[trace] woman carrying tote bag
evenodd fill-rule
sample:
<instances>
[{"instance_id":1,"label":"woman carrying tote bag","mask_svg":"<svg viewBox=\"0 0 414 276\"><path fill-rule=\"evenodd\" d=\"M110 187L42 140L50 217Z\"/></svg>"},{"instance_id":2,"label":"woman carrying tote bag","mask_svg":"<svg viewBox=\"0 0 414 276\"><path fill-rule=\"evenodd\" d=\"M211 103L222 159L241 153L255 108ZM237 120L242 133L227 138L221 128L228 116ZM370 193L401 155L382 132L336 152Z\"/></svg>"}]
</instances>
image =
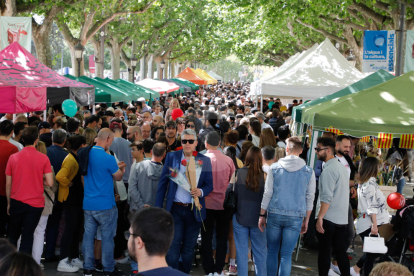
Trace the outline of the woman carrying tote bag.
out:
<instances>
[{"instance_id":1,"label":"woman carrying tote bag","mask_svg":"<svg viewBox=\"0 0 414 276\"><path fill-rule=\"evenodd\" d=\"M376 178L378 174L380 163L375 157L369 157L363 161L359 179L360 186L358 189L358 216L356 224L356 233L359 234L362 240L370 235L378 235L378 226L389 223L389 214L386 205L386 199L376 183ZM369 275L373 267L374 261L381 254L365 253L363 257L358 262L355 267L351 267L351 275L358 275L362 267L364 268L364 274Z\"/></svg>"}]
</instances>

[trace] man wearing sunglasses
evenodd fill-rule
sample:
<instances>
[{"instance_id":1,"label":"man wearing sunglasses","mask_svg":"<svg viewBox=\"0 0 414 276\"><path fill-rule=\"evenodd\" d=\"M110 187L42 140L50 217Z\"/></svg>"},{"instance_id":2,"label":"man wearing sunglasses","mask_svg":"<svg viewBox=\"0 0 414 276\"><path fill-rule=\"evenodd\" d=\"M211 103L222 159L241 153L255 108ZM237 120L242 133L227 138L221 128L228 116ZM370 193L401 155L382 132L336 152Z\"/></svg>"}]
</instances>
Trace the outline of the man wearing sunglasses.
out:
<instances>
[{"instance_id":1,"label":"man wearing sunglasses","mask_svg":"<svg viewBox=\"0 0 414 276\"><path fill-rule=\"evenodd\" d=\"M317 236L320 247L318 258L319 275L328 275L330 268L332 250L336 257L341 275L350 275L349 260L346 251L348 247L348 231L347 227L348 223L349 197L349 174L346 168L335 157L335 142L332 138L324 137L320 137L317 141L317 146L315 149L318 159L324 162L323 170L319 178L319 195L316 213L317 220L316 224Z\"/></svg>"},{"instance_id":2,"label":"man wearing sunglasses","mask_svg":"<svg viewBox=\"0 0 414 276\"><path fill-rule=\"evenodd\" d=\"M158 187L155 206L160 207L164 207L164 200L166 197L166 210L172 213L174 221L174 237L166 258L168 265L175 269L179 269L188 274L192 267L192 262L194 251L201 225L202 220L206 220L206 207L204 197L208 195L213 189L212 165L210 159L202 154L198 153L195 158L197 164L201 163L202 169L196 188L190 193L178 185L168 177L171 175L171 169L176 169L180 171L182 175L186 175L186 166L192 157L197 145L197 136L194 130L190 129L185 129L181 135L181 139L183 150L168 153L166 157L164 168L162 172ZM200 211L196 208L192 208L192 197L198 197L202 207ZM182 262L179 263L181 257Z\"/></svg>"}]
</instances>

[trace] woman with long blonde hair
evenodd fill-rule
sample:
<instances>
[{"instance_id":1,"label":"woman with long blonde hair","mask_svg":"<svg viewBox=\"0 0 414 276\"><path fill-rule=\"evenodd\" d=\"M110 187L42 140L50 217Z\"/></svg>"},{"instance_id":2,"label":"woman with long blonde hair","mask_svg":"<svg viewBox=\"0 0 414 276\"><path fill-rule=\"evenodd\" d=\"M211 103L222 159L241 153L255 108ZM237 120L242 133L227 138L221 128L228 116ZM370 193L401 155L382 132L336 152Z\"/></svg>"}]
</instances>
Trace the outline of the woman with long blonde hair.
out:
<instances>
[{"instance_id":1,"label":"woman with long blonde hair","mask_svg":"<svg viewBox=\"0 0 414 276\"><path fill-rule=\"evenodd\" d=\"M173 98L170 103L169 108L166 112L165 119L165 123L167 123L169 121L173 120L171 114L174 109L180 108L179 102L178 99L174 98Z\"/></svg>"}]
</instances>

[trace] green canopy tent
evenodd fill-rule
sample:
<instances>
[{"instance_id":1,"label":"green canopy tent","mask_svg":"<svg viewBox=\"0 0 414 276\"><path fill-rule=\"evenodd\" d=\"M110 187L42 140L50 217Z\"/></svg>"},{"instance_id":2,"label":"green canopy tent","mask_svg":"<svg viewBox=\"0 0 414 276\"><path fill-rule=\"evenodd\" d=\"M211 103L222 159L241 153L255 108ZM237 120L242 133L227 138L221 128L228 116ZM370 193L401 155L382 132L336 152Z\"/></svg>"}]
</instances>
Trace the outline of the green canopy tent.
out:
<instances>
[{"instance_id":1,"label":"green canopy tent","mask_svg":"<svg viewBox=\"0 0 414 276\"><path fill-rule=\"evenodd\" d=\"M172 78L171 80L177 83L181 83L187 86L191 87L191 88L193 92L198 90L199 89L199 85L193 83L193 82L180 78Z\"/></svg>"},{"instance_id":2,"label":"green canopy tent","mask_svg":"<svg viewBox=\"0 0 414 276\"><path fill-rule=\"evenodd\" d=\"M142 89L141 90L146 92L147 94L148 95L144 98L151 100L160 97L160 93L156 91L150 89L137 84L133 83L120 79L119 79L115 81L121 83L126 86L138 89Z\"/></svg>"},{"instance_id":3,"label":"green canopy tent","mask_svg":"<svg viewBox=\"0 0 414 276\"><path fill-rule=\"evenodd\" d=\"M331 126L338 129L347 134L357 137L361 137L369 135L373 135L377 136L379 132L390 133L397 137L401 134L414 134L414 99L413 95L414 87L414 71L373 87L364 90L357 93L344 96L321 104L310 113L310 108L303 111L303 122L311 124L314 129L321 130Z\"/></svg>"},{"instance_id":4,"label":"green canopy tent","mask_svg":"<svg viewBox=\"0 0 414 276\"><path fill-rule=\"evenodd\" d=\"M181 87L180 92L182 88L182 90L183 90L181 94L187 93L191 93L192 89L191 87L176 81L168 79L163 79L163 81L175 83L177 85Z\"/></svg>"},{"instance_id":5,"label":"green canopy tent","mask_svg":"<svg viewBox=\"0 0 414 276\"><path fill-rule=\"evenodd\" d=\"M313 129L311 148L312 150L316 143L315 138L327 128L332 127L338 129L344 133L357 137L369 136L378 136L379 133L393 134L393 138L397 138L404 134L414 134L414 99L413 95L414 85L414 70L401 76L367 89L322 103L319 106L309 107L303 111L302 118L302 122L312 125ZM316 158L314 154L311 154L309 165L312 167ZM313 108L312 112L307 111Z\"/></svg>"},{"instance_id":6,"label":"green canopy tent","mask_svg":"<svg viewBox=\"0 0 414 276\"><path fill-rule=\"evenodd\" d=\"M172 92L170 93L174 96L175 95L181 95L185 93L186 92L183 84L175 82L171 80L167 79L162 79L162 81L167 82L173 83L178 86L180 87L180 89ZM191 93L191 90L190 91Z\"/></svg>"},{"instance_id":7,"label":"green canopy tent","mask_svg":"<svg viewBox=\"0 0 414 276\"><path fill-rule=\"evenodd\" d=\"M122 91L124 91L133 95L133 99L131 100L135 100L140 97L144 97L145 95L145 93L134 88L130 88L118 83L114 80L108 78L104 79L97 77L93 78L93 79L102 83L106 84L112 88L116 88Z\"/></svg>"},{"instance_id":8,"label":"green canopy tent","mask_svg":"<svg viewBox=\"0 0 414 276\"><path fill-rule=\"evenodd\" d=\"M112 99L111 93L108 92L98 87L95 87L95 102L98 103L109 103L113 102ZM68 74L64 76L70 79L85 83L87 83L78 78Z\"/></svg>"},{"instance_id":9,"label":"green canopy tent","mask_svg":"<svg viewBox=\"0 0 414 276\"><path fill-rule=\"evenodd\" d=\"M78 77L79 81L89 84L101 89L110 94L111 94L111 102L116 102L131 101L135 99L134 95L123 90L121 90L113 86L114 87L112 87L107 84L98 81L87 77L85 76L80 76L82 77Z\"/></svg>"},{"instance_id":10,"label":"green canopy tent","mask_svg":"<svg viewBox=\"0 0 414 276\"><path fill-rule=\"evenodd\" d=\"M361 91L362 90L369 88L395 78L394 76L384 70L380 70L360 80L347 87L336 92L319 98L303 104L298 106L294 107L292 113L292 118L295 122L302 123L302 116L303 110L307 109L309 113L308 107L315 106L327 101L340 97Z\"/></svg>"}]
</instances>

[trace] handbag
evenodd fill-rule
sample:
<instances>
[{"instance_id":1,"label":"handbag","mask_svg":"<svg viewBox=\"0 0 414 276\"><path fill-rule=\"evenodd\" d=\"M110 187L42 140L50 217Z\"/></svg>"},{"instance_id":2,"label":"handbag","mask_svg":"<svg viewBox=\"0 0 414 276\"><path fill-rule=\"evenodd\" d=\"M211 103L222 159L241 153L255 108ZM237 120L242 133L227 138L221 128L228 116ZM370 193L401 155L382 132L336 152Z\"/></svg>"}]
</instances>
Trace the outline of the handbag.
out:
<instances>
[{"instance_id":1,"label":"handbag","mask_svg":"<svg viewBox=\"0 0 414 276\"><path fill-rule=\"evenodd\" d=\"M383 237L382 239L378 233L378 237L371 237L371 234L369 234L369 236L364 238L363 251L365 253L372 253L383 254L387 253L388 249L386 245L385 247L385 242Z\"/></svg>"},{"instance_id":2,"label":"handbag","mask_svg":"<svg viewBox=\"0 0 414 276\"><path fill-rule=\"evenodd\" d=\"M228 192L226 195L223 205L224 210L228 212L231 216L236 212L237 208L237 196L234 190L235 190L235 185L237 181L237 170L236 170L233 184L233 188L232 191Z\"/></svg>"}]
</instances>

